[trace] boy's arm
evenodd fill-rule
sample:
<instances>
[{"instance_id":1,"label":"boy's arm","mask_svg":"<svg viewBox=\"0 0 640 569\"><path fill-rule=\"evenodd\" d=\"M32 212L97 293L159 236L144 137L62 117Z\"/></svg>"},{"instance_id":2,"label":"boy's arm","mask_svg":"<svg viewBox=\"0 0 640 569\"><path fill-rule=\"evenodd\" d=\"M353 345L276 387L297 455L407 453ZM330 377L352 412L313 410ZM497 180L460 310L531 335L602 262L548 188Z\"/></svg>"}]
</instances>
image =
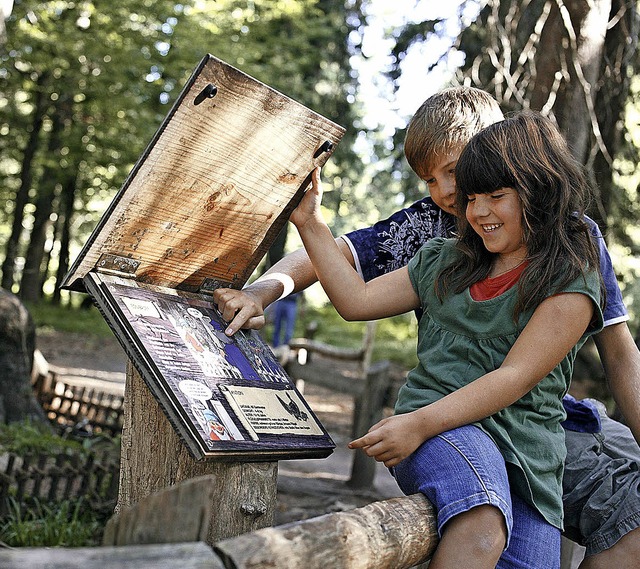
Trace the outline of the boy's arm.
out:
<instances>
[{"instance_id":1,"label":"boy's arm","mask_svg":"<svg viewBox=\"0 0 640 569\"><path fill-rule=\"evenodd\" d=\"M368 455L390 467L396 465L414 451L425 441L445 431L481 420L511 405L529 391L553 370L579 340L589 325L594 311L592 300L582 293L567 293L548 298L538 307L507 355L501 366L431 404L410 413L398 415L384 419L372 427L366 435L350 443L350 448L363 448Z\"/></svg>"},{"instance_id":2,"label":"boy's arm","mask_svg":"<svg viewBox=\"0 0 640 569\"><path fill-rule=\"evenodd\" d=\"M264 310L283 295L304 290L319 280L304 247L286 256L275 264L258 279L241 290L223 289L214 292L214 298L225 318L229 321L228 334L231 335L241 328L260 329L265 325ZM337 237L336 242L339 249L352 267L356 264L350 249L343 239ZM224 315L225 311L230 320Z\"/></svg>"},{"instance_id":3,"label":"boy's arm","mask_svg":"<svg viewBox=\"0 0 640 569\"><path fill-rule=\"evenodd\" d=\"M626 322L608 325L600 332L593 337L604 368L606 377L612 394L636 440L640 445L640 353L632 337Z\"/></svg>"},{"instance_id":4,"label":"boy's arm","mask_svg":"<svg viewBox=\"0 0 640 569\"><path fill-rule=\"evenodd\" d=\"M406 267L383 275L369 282L365 282L342 254L320 212L320 205L322 193L319 177L319 170L315 170L312 179L312 186L289 218L297 227L306 250L321 284L339 314L347 320L370 320L403 313L419 307L420 301L413 287Z\"/></svg>"}]
</instances>

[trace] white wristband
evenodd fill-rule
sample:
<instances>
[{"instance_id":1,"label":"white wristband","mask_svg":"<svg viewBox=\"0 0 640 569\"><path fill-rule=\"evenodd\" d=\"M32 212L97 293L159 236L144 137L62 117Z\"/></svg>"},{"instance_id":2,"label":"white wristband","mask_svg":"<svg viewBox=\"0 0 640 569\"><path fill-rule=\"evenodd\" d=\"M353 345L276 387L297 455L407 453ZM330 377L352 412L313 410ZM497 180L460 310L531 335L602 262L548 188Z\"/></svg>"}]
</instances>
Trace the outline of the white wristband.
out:
<instances>
[{"instance_id":1,"label":"white wristband","mask_svg":"<svg viewBox=\"0 0 640 569\"><path fill-rule=\"evenodd\" d=\"M290 276L283 273L271 273L262 276L255 281L257 282L264 282L269 280L273 280L281 283L283 287L283 291L277 300L280 300L292 293L295 287L295 284L293 280Z\"/></svg>"}]
</instances>

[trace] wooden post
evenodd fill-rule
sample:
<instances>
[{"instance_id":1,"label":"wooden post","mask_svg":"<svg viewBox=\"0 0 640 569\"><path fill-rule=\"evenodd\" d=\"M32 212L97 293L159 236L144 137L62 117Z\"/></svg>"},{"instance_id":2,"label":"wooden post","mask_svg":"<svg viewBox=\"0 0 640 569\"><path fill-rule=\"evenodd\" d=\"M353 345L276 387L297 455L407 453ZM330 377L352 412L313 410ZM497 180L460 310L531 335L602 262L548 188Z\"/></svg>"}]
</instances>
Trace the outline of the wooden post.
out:
<instances>
[{"instance_id":1,"label":"wooden post","mask_svg":"<svg viewBox=\"0 0 640 569\"><path fill-rule=\"evenodd\" d=\"M216 480L215 502L212 506L208 535L205 540L210 545L219 540L273 525L276 500L277 478L277 462L247 462L196 461L181 440L134 366L129 362L127 367L124 409L124 422L121 446L121 464L119 494L116 513L122 508L133 505L146 496L184 480L205 475L214 475Z\"/></svg>"},{"instance_id":2,"label":"wooden post","mask_svg":"<svg viewBox=\"0 0 640 569\"><path fill-rule=\"evenodd\" d=\"M387 389L389 385L390 377L389 371L390 365L388 361L383 361L370 366L367 371L365 388L356 399L353 430L355 437L363 436L373 424L382 419L384 403ZM363 488L370 487L374 482L376 467L376 463L374 459L366 455L362 449L356 449L352 464L351 475L347 485L356 488Z\"/></svg>"}]
</instances>

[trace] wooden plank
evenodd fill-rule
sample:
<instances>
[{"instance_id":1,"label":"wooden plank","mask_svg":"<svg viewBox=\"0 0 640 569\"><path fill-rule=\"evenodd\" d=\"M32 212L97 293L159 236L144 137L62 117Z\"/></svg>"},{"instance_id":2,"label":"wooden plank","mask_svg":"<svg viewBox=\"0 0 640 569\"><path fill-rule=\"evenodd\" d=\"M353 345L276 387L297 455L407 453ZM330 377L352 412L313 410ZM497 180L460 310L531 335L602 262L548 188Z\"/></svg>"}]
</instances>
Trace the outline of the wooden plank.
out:
<instances>
[{"instance_id":1,"label":"wooden plank","mask_svg":"<svg viewBox=\"0 0 640 569\"><path fill-rule=\"evenodd\" d=\"M5 569L86 569L93 566L102 569L168 569L224 569L224 566L209 546L203 543L184 543L180 544L143 545L124 547L77 548L25 548L0 550L0 568Z\"/></svg>"},{"instance_id":2,"label":"wooden plank","mask_svg":"<svg viewBox=\"0 0 640 569\"><path fill-rule=\"evenodd\" d=\"M351 372L342 372L336 369L336 364L329 362L319 362L315 360L303 365L295 360L292 360L286 363L285 369L289 376L295 380L300 379L331 390L355 396L361 394L365 386L365 383L357 371Z\"/></svg>"},{"instance_id":3,"label":"wooden plank","mask_svg":"<svg viewBox=\"0 0 640 569\"><path fill-rule=\"evenodd\" d=\"M175 543L205 541L208 535L213 506L216 501L215 495L221 482L216 476L208 475L184 481L146 497L131 507L123 508L108 521L103 538L103 545L122 545L164 543Z\"/></svg>"},{"instance_id":4,"label":"wooden plank","mask_svg":"<svg viewBox=\"0 0 640 569\"><path fill-rule=\"evenodd\" d=\"M131 277L146 283L196 292L207 278L241 287L265 254L309 184L311 172L326 162L344 133L343 128L273 89L208 54L196 69L173 107L71 268L62 286L79 290L83 276L96 268L110 268L115 256L128 260L124 265L118 259L109 270L132 269Z\"/></svg>"},{"instance_id":5,"label":"wooden plank","mask_svg":"<svg viewBox=\"0 0 640 569\"><path fill-rule=\"evenodd\" d=\"M287 346L292 350L297 350L304 349L312 353L327 357L334 360L359 361L363 359L364 352L363 348L356 349L342 348L306 338L293 338Z\"/></svg>"},{"instance_id":6,"label":"wooden plank","mask_svg":"<svg viewBox=\"0 0 640 569\"><path fill-rule=\"evenodd\" d=\"M430 504L422 494L394 499L374 503L358 509L330 514L273 528L267 528L216 543L214 550L226 565L239 569L262 569L269 566L284 569L401 569L412 567L429 559L437 544L437 538L435 514Z\"/></svg>"}]
</instances>

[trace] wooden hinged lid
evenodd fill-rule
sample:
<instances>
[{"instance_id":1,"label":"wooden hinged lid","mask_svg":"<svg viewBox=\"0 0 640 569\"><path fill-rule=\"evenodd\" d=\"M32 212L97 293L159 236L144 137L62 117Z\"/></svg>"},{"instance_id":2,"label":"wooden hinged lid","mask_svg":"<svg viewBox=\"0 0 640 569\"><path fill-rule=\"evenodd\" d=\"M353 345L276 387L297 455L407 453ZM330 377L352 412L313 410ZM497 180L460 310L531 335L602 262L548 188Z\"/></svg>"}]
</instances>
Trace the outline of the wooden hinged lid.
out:
<instances>
[{"instance_id":1,"label":"wooden hinged lid","mask_svg":"<svg viewBox=\"0 0 640 569\"><path fill-rule=\"evenodd\" d=\"M83 290L82 280L89 271L98 270L132 278L137 281L181 290L196 291L209 283L239 288L246 282L286 222L289 215L309 185L312 170L326 162L344 133L340 126L212 56L207 54L196 69L175 104L86 243L61 285L72 290Z\"/></svg>"}]
</instances>

